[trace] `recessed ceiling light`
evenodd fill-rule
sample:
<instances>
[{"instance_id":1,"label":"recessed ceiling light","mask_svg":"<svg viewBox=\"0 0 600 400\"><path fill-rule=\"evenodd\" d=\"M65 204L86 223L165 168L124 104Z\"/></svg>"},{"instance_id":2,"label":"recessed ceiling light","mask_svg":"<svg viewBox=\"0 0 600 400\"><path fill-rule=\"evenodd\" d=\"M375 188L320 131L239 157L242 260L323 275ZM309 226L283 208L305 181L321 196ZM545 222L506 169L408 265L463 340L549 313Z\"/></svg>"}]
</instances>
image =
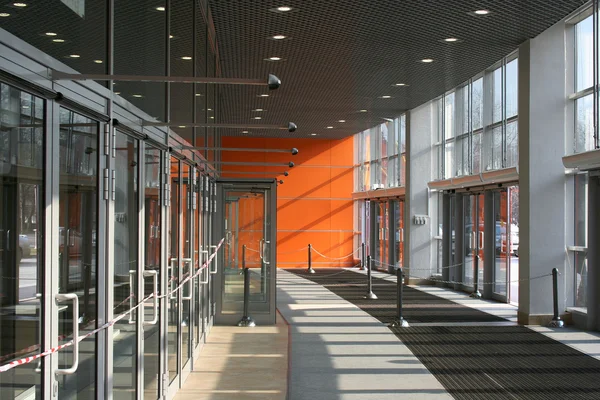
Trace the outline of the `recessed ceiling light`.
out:
<instances>
[{"instance_id":1,"label":"recessed ceiling light","mask_svg":"<svg viewBox=\"0 0 600 400\"><path fill-rule=\"evenodd\" d=\"M186 128L186 126L184 125L180 126L177 127L179 128Z\"/></svg>"},{"instance_id":2,"label":"recessed ceiling light","mask_svg":"<svg viewBox=\"0 0 600 400\"><path fill-rule=\"evenodd\" d=\"M192 57L190 56L184 56L180 58L183 60L192 60Z\"/></svg>"},{"instance_id":3,"label":"recessed ceiling light","mask_svg":"<svg viewBox=\"0 0 600 400\"><path fill-rule=\"evenodd\" d=\"M282 40L286 38L286 36L284 35L276 35L272 36L272 39L278 40Z\"/></svg>"},{"instance_id":4,"label":"recessed ceiling light","mask_svg":"<svg viewBox=\"0 0 600 400\"><path fill-rule=\"evenodd\" d=\"M80 55L76 54L72 54L68 56L71 58L80 58Z\"/></svg>"},{"instance_id":5,"label":"recessed ceiling light","mask_svg":"<svg viewBox=\"0 0 600 400\"><path fill-rule=\"evenodd\" d=\"M27 105L24 105L20 107L23 109L28 109L31 107Z\"/></svg>"},{"instance_id":6,"label":"recessed ceiling light","mask_svg":"<svg viewBox=\"0 0 600 400\"><path fill-rule=\"evenodd\" d=\"M159 6L155 8L157 11L165 11L165 7L163 6Z\"/></svg>"},{"instance_id":7,"label":"recessed ceiling light","mask_svg":"<svg viewBox=\"0 0 600 400\"><path fill-rule=\"evenodd\" d=\"M253 117L253 119L258 120L262 119L262 117L258 116L257 117Z\"/></svg>"},{"instance_id":8,"label":"recessed ceiling light","mask_svg":"<svg viewBox=\"0 0 600 400\"><path fill-rule=\"evenodd\" d=\"M246 134L249 132L246 130L244 130L240 133Z\"/></svg>"},{"instance_id":9,"label":"recessed ceiling light","mask_svg":"<svg viewBox=\"0 0 600 400\"><path fill-rule=\"evenodd\" d=\"M293 10L292 9L292 8L288 6L281 6L276 8L278 9L277 10L281 12L285 12Z\"/></svg>"},{"instance_id":10,"label":"recessed ceiling light","mask_svg":"<svg viewBox=\"0 0 600 400\"><path fill-rule=\"evenodd\" d=\"M317 136L317 134L315 133L311 133L311 136Z\"/></svg>"},{"instance_id":11,"label":"recessed ceiling light","mask_svg":"<svg viewBox=\"0 0 600 400\"><path fill-rule=\"evenodd\" d=\"M261 108L257 108L257 109L252 110L255 112L260 112L265 111Z\"/></svg>"},{"instance_id":12,"label":"recessed ceiling light","mask_svg":"<svg viewBox=\"0 0 600 400\"><path fill-rule=\"evenodd\" d=\"M388 95L384 95L379 98L385 99L389 99L393 96Z\"/></svg>"},{"instance_id":13,"label":"recessed ceiling light","mask_svg":"<svg viewBox=\"0 0 600 400\"><path fill-rule=\"evenodd\" d=\"M475 14L480 15L486 15L490 13L490 11L489 10L481 9L482 10L478 10L474 11Z\"/></svg>"},{"instance_id":14,"label":"recessed ceiling light","mask_svg":"<svg viewBox=\"0 0 600 400\"><path fill-rule=\"evenodd\" d=\"M94 60L94 63L101 64L103 63L103 60Z\"/></svg>"},{"instance_id":15,"label":"recessed ceiling light","mask_svg":"<svg viewBox=\"0 0 600 400\"><path fill-rule=\"evenodd\" d=\"M212 111L212 109L210 108L208 108L207 111Z\"/></svg>"},{"instance_id":16,"label":"recessed ceiling light","mask_svg":"<svg viewBox=\"0 0 600 400\"><path fill-rule=\"evenodd\" d=\"M132 96L137 98L141 98L144 97L140 94L134 94Z\"/></svg>"},{"instance_id":17,"label":"recessed ceiling light","mask_svg":"<svg viewBox=\"0 0 600 400\"><path fill-rule=\"evenodd\" d=\"M204 96L200 93L196 93L195 96L199 97L202 96Z\"/></svg>"},{"instance_id":18,"label":"recessed ceiling light","mask_svg":"<svg viewBox=\"0 0 600 400\"><path fill-rule=\"evenodd\" d=\"M211 115L210 119L214 119L216 117L212 116Z\"/></svg>"},{"instance_id":19,"label":"recessed ceiling light","mask_svg":"<svg viewBox=\"0 0 600 400\"><path fill-rule=\"evenodd\" d=\"M335 127L332 126L328 126L325 128L329 129L333 129Z\"/></svg>"},{"instance_id":20,"label":"recessed ceiling light","mask_svg":"<svg viewBox=\"0 0 600 400\"><path fill-rule=\"evenodd\" d=\"M57 36L57 33L51 32L46 32L45 35L48 36Z\"/></svg>"},{"instance_id":21,"label":"recessed ceiling light","mask_svg":"<svg viewBox=\"0 0 600 400\"><path fill-rule=\"evenodd\" d=\"M5 12L1 13L0 12L0 17L8 17L11 15L8 13L3 13Z\"/></svg>"},{"instance_id":22,"label":"recessed ceiling light","mask_svg":"<svg viewBox=\"0 0 600 400\"><path fill-rule=\"evenodd\" d=\"M172 39L174 38L174 35L169 35L169 38Z\"/></svg>"},{"instance_id":23,"label":"recessed ceiling light","mask_svg":"<svg viewBox=\"0 0 600 400\"><path fill-rule=\"evenodd\" d=\"M262 94L258 95L258 97L269 97L269 95L267 94Z\"/></svg>"},{"instance_id":24,"label":"recessed ceiling light","mask_svg":"<svg viewBox=\"0 0 600 400\"><path fill-rule=\"evenodd\" d=\"M458 40L457 38L451 37L452 38L447 38L443 40L446 42L457 42Z\"/></svg>"},{"instance_id":25,"label":"recessed ceiling light","mask_svg":"<svg viewBox=\"0 0 600 400\"><path fill-rule=\"evenodd\" d=\"M13 6L18 7L25 7L28 5L25 3L17 2L19 3L13 3Z\"/></svg>"},{"instance_id":26,"label":"recessed ceiling light","mask_svg":"<svg viewBox=\"0 0 600 400\"><path fill-rule=\"evenodd\" d=\"M52 41L56 43L63 43L66 41L63 39L53 39Z\"/></svg>"},{"instance_id":27,"label":"recessed ceiling light","mask_svg":"<svg viewBox=\"0 0 600 400\"><path fill-rule=\"evenodd\" d=\"M345 120L340 120L337 122L344 123L347 121Z\"/></svg>"},{"instance_id":28,"label":"recessed ceiling light","mask_svg":"<svg viewBox=\"0 0 600 400\"><path fill-rule=\"evenodd\" d=\"M114 94L119 95L120 95L121 92L114 92Z\"/></svg>"},{"instance_id":29,"label":"recessed ceiling light","mask_svg":"<svg viewBox=\"0 0 600 400\"><path fill-rule=\"evenodd\" d=\"M359 112L367 112L367 110L366 109L363 109L359 110Z\"/></svg>"},{"instance_id":30,"label":"recessed ceiling light","mask_svg":"<svg viewBox=\"0 0 600 400\"><path fill-rule=\"evenodd\" d=\"M264 60L269 61L281 61L281 58L279 57L273 56L275 57L270 57Z\"/></svg>"},{"instance_id":31,"label":"recessed ceiling light","mask_svg":"<svg viewBox=\"0 0 600 400\"><path fill-rule=\"evenodd\" d=\"M407 86L405 83L396 83L394 86L400 87Z\"/></svg>"},{"instance_id":32,"label":"recessed ceiling light","mask_svg":"<svg viewBox=\"0 0 600 400\"><path fill-rule=\"evenodd\" d=\"M435 60L428 58L424 59L422 59L421 62L426 63L431 63Z\"/></svg>"}]
</instances>

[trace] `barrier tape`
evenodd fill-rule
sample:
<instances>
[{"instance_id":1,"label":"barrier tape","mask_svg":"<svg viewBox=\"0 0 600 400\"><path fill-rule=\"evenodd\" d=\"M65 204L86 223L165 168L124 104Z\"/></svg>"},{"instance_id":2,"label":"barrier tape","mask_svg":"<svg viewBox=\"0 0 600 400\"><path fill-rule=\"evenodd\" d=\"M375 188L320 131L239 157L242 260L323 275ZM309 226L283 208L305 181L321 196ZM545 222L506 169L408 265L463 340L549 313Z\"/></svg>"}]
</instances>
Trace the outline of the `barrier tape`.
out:
<instances>
[{"instance_id":1,"label":"barrier tape","mask_svg":"<svg viewBox=\"0 0 600 400\"><path fill-rule=\"evenodd\" d=\"M156 296L159 300L176 292L182 288L185 283L199 275L203 269L208 268L209 265L216 256L225 239L221 239L214 252L204 264L200 267L196 273L187 277L173 290L159 296L154 293L150 294L136 305L127 311L119 315L112 320L106 323L100 327L78 338L78 343L97 333L112 326L141 306L148 300ZM4 365L0 366L0 373L5 372L17 366L24 365L41 358L55 353L74 344L73 340L66 343L49 349L41 353L14 361Z\"/></svg>"}]
</instances>

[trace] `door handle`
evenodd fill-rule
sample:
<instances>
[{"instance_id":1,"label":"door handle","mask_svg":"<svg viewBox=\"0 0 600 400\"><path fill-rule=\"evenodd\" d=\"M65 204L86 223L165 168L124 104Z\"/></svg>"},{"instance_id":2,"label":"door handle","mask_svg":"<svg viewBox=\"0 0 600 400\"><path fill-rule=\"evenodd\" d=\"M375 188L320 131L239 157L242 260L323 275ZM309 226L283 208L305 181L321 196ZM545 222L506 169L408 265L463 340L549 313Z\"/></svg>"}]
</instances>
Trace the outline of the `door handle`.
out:
<instances>
[{"instance_id":1,"label":"door handle","mask_svg":"<svg viewBox=\"0 0 600 400\"><path fill-rule=\"evenodd\" d=\"M135 275L137 271L135 270L130 270L129 273L130 296L129 302L130 310L134 307L133 300L134 302L134 281ZM133 316L133 312L129 312L129 319L128 323L131 324L135 324L136 321L134 320Z\"/></svg>"},{"instance_id":2,"label":"door handle","mask_svg":"<svg viewBox=\"0 0 600 400\"><path fill-rule=\"evenodd\" d=\"M144 316L144 313L142 313L142 319L143 325L153 325L157 324L158 320L158 272L153 270L144 271L143 276L144 278L152 276L153 282L153 320L146 322L143 320Z\"/></svg>"},{"instance_id":3,"label":"door handle","mask_svg":"<svg viewBox=\"0 0 600 400\"><path fill-rule=\"evenodd\" d=\"M188 281L189 289L189 295L187 296L183 296L183 286L182 289L182 300L186 300L190 301L192 300L193 280L191 277L193 276L192 271L192 259L190 258L183 258L182 261L183 263L188 265L189 267L189 274L188 278L190 278Z\"/></svg>"},{"instance_id":4,"label":"door handle","mask_svg":"<svg viewBox=\"0 0 600 400\"><path fill-rule=\"evenodd\" d=\"M209 269L208 265L204 268L202 268L202 271L200 277L200 284L208 284L209 276ZM201 250L200 253L203 254L203 262L204 260L204 259L208 259L208 251L206 250ZM204 265L204 262L201 264Z\"/></svg>"},{"instance_id":5,"label":"door handle","mask_svg":"<svg viewBox=\"0 0 600 400\"><path fill-rule=\"evenodd\" d=\"M270 261L267 261L268 258L270 258L270 241L268 241L264 240L263 251L263 257L262 257L264 265L270 265ZM265 256L267 245L269 249L269 257L266 257L266 254Z\"/></svg>"},{"instance_id":6,"label":"door handle","mask_svg":"<svg viewBox=\"0 0 600 400\"><path fill-rule=\"evenodd\" d=\"M484 249L484 232L482 231L479 232L480 236L480 243L479 250Z\"/></svg>"},{"instance_id":7,"label":"door handle","mask_svg":"<svg viewBox=\"0 0 600 400\"><path fill-rule=\"evenodd\" d=\"M9 251L11 250L11 231L10 229L6 231L6 250Z\"/></svg>"},{"instance_id":8,"label":"door handle","mask_svg":"<svg viewBox=\"0 0 600 400\"><path fill-rule=\"evenodd\" d=\"M264 249L264 238L263 238L259 240L259 256L262 262L263 260L264 262L264 255L263 257Z\"/></svg>"},{"instance_id":9,"label":"door handle","mask_svg":"<svg viewBox=\"0 0 600 400\"><path fill-rule=\"evenodd\" d=\"M210 274L216 274L218 269L218 257L216 254L213 260L214 260L214 270L212 269L212 265L209 265L210 270ZM213 249L217 249L217 246L215 245L211 245L210 248Z\"/></svg>"},{"instance_id":10,"label":"door handle","mask_svg":"<svg viewBox=\"0 0 600 400\"><path fill-rule=\"evenodd\" d=\"M177 300L177 295L172 292L174 288L173 286L175 283L174 277L172 275L174 270L173 265L174 262L177 262L178 258L171 258L170 267L171 271L169 275L170 276L169 285L169 291L171 292L169 296L169 299L173 300Z\"/></svg>"},{"instance_id":11,"label":"door handle","mask_svg":"<svg viewBox=\"0 0 600 400\"><path fill-rule=\"evenodd\" d=\"M61 375L71 375L75 373L78 367L79 359L79 328L78 323L79 309L78 296L74 293L67 293L65 294L56 294L55 297L56 302L71 301L73 306L73 315L72 319L73 335L73 362L71 367L66 369L57 369L54 374Z\"/></svg>"}]
</instances>

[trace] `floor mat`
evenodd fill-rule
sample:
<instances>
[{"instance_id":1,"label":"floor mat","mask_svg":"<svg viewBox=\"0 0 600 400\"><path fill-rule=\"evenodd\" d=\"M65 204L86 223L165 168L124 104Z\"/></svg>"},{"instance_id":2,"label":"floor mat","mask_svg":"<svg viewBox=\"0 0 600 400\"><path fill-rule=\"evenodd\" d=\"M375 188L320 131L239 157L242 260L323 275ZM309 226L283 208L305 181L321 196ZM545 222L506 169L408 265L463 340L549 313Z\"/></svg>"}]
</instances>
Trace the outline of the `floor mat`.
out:
<instances>
[{"instance_id":1,"label":"floor mat","mask_svg":"<svg viewBox=\"0 0 600 400\"><path fill-rule=\"evenodd\" d=\"M366 275L346 270L316 269L316 274L308 274L305 270L287 269L292 273L322 285L334 293L357 306L382 322L387 323L392 322L397 314L396 307L397 292L396 283L372 277L373 292L378 296L377 300L365 300L366 290ZM495 322L506 321L505 319L426 293L410 287L405 286L403 294L403 317L409 322Z\"/></svg>"}]
</instances>

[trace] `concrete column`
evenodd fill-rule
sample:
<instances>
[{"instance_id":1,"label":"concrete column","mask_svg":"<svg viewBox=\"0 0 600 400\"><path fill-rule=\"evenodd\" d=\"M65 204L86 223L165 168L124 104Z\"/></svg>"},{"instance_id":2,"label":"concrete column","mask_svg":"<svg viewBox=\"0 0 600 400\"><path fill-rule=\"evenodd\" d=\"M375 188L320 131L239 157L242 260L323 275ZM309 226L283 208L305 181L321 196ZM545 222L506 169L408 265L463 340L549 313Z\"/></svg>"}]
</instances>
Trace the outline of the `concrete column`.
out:
<instances>
[{"instance_id":1,"label":"concrete column","mask_svg":"<svg viewBox=\"0 0 600 400\"><path fill-rule=\"evenodd\" d=\"M405 261L409 284L415 284L429 278L433 271L432 229L438 230L438 227L431 227L431 219L424 225L414 225L414 215L429 215L429 205L430 201L427 183L432 180L432 103L430 102L413 110L407 115L407 142L406 195L405 232Z\"/></svg>"},{"instance_id":2,"label":"concrete column","mask_svg":"<svg viewBox=\"0 0 600 400\"><path fill-rule=\"evenodd\" d=\"M598 204L600 204L600 172L595 171L590 173L590 177L588 185L588 253L587 257L588 269L587 293L588 303L588 329L600 331L600 214L598 211ZM593 176L594 172L597 176Z\"/></svg>"},{"instance_id":3,"label":"concrete column","mask_svg":"<svg viewBox=\"0 0 600 400\"><path fill-rule=\"evenodd\" d=\"M548 274L556 267L562 274L559 280L559 308L561 313L566 310L565 290L566 236L566 178L561 158L565 153L565 126L572 121L566 121L565 112L566 97L565 90L566 68L565 45L565 23L558 23L537 37L526 42L519 49L519 134L520 218L519 276L522 280ZM520 281L518 321L525 324L544 324L551 320L552 312L552 277Z\"/></svg>"}]
</instances>

